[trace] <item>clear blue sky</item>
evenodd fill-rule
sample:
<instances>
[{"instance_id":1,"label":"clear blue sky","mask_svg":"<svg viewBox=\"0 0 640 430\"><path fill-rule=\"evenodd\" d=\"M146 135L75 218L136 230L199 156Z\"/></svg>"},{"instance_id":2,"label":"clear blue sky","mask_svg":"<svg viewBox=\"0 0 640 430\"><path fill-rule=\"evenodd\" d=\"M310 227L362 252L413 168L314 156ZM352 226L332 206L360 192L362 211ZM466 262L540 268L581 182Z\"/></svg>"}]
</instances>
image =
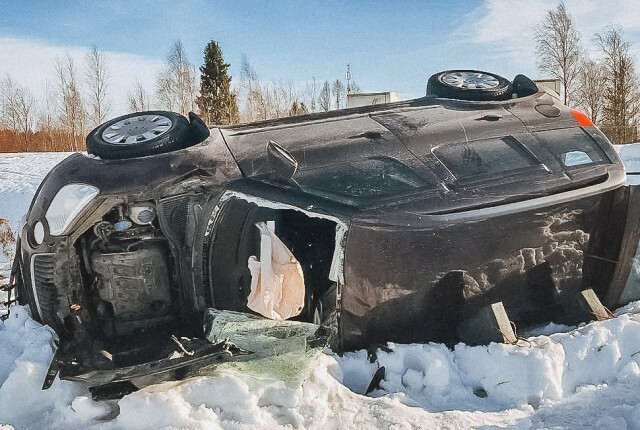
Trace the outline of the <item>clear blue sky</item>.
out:
<instances>
[{"instance_id":1,"label":"clear blue sky","mask_svg":"<svg viewBox=\"0 0 640 430\"><path fill-rule=\"evenodd\" d=\"M45 44L87 49L92 43L104 51L133 54L162 61L175 40L182 40L191 63L201 65L203 48L211 38L220 43L232 76L238 76L241 56L245 54L262 79L278 81L304 81L314 76L320 80L344 78L346 63L351 64L353 78L364 91L394 90L407 97L423 96L427 77L438 70L454 68L472 68L493 71L511 78L518 72L537 77L532 31L549 9L558 5L555 0L379 1L210 1L198 0L110 1L5 1L0 18L0 37L22 39ZM582 31L585 44L592 45L591 36L610 24L620 24L631 41L640 40L640 7L635 0L566 0L567 7ZM17 70L0 63L0 75ZM138 66L131 63L132 72Z\"/></svg>"}]
</instances>

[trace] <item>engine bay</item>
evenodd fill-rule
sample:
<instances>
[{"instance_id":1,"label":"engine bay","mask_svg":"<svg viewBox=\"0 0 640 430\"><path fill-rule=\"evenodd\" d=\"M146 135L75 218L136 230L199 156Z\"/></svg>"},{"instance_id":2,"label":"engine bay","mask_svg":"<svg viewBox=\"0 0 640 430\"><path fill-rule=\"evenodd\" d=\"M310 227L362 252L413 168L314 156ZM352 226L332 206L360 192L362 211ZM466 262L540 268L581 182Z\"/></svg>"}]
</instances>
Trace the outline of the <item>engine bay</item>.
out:
<instances>
[{"instance_id":1,"label":"engine bay","mask_svg":"<svg viewBox=\"0 0 640 430\"><path fill-rule=\"evenodd\" d=\"M80 243L86 275L91 278L87 295L89 304L94 310L94 328L107 339L125 335L132 335L153 327L168 323L174 320L177 313L178 291L170 276L170 267L173 263L166 238L159 227L153 203L145 202L143 204L119 205L113 208L81 238Z\"/></svg>"}]
</instances>

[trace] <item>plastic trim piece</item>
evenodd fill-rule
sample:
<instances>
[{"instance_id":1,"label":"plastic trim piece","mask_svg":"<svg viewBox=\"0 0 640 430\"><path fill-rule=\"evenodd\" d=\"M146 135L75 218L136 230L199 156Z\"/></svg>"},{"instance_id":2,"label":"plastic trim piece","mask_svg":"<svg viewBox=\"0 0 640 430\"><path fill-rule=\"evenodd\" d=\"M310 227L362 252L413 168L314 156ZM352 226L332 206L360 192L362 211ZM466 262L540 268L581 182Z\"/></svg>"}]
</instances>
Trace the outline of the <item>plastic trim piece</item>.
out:
<instances>
[{"instance_id":1,"label":"plastic trim piece","mask_svg":"<svg viewBox=\"0 0 640 430\"><path fill-rule=\"evenodd\" d=\"M35 275L35 261L36 257L49 256L55 256L55 253L42 253L38 254L32 254L30 262L30 269L31 285L33 293L34 300L37 308L38 314L40 321L43 321L43 317L41 309L40 301L38 297L36 282Z\"/></svg>"}]
</instances>

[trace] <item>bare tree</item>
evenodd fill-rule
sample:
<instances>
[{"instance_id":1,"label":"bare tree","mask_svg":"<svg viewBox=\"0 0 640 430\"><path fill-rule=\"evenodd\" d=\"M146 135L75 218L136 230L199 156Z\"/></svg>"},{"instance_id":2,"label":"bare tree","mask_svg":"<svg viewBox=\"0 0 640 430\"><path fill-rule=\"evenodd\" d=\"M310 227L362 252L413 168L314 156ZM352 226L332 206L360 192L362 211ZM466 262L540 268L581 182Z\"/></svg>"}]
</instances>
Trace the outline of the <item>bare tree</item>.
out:
<instances>
[{"instance_id":1,"label":"bare tree","mask_svg":"<svg viewBox=\"0 0 640 430\"><path fill-rule=\"evenodd\" d=\"M22 140L22 147L24 151L31 151L30 140L35 124L35 109L36 101L28 88L16 84L10 76L7 74L1 83L3 99L2 106L2 116L6 127L20 136Z\"/></svg>"},{"instance_id":2,"label":"bare tree","mask_svg":"<svg viewBox=\"0 0 640 430\"><path fill-rule=\"evenodd\" d=\"M320 92L320 82L314 77L312 77L311 81L308 81L305 86L304 93L304 97L307 102L305 105L310 112L316 112L318 108L318 100Z\"/></svg>"},{"instance_id":3,"label":"bare tree","mask_svg":"<svg viewBox=\"0 0 640 430\"><path fill-rule=\"evenodd\" d=\"M289 116L294 116L308 114L309 112L308 108L307 107L304 102L300 102L296 99L292 104L289 112Z\"/></svg>"},{"instance_id":4,"label":"bare tree","mask_svg":"<svg viewBox=\"0 0 640 430\"><path fill-rule=\"evenodd\" d=\"M188 60L185 52L184 47L180 41L175 41L167 57L167 64L164 70L161 71L157 78L156 87L156 94L162 107L168 110L176 111L186 116L189 111L195 110L195 102L197 91L197 77L195 69Z\"/></svg>"},{"instance_id":5,"label":"bare tree","mask_svg":"<svg viewBox=\"0 0 640 430\"><path fill-rule=\"evenodd\" d=\"M354 81L352 81L350 82L351 94L357 94L362 92L361 87Z\"/></svg>"},{"instance_id":6,"label":"bare tree","mask_svg":"<svg viewBox=\"0 0 640 430\"><path fill-rule=\"evenodd\" d=\"M603 64L605 69L604 80L604 101L602 129L615 144L629 143L637 140L638 115L640 111L640 88L634 60L630 53L630 44L622 39L621 29L617 27L611 27L603 34L596 34L595 38L603 54Z\"/></svg>"},{"instance_id":7,"label":"bare tree","mask_svg":"<svg viewBox=\"0 0 640 430\"><path fill-rule=\"evenodd\" d=\"M128 109L130 113L146 111L150 110L150 98L148 93L139 81L136 81L133 91L128 91L127 95Z\"/></svg>"},{"instance_id":8,"label":"bare tree","mask_svg":"<svg viewBox=\"0 0 640 430\"><path fill-rule=\"evenodd\" d=\"M84 149L83 141L82 137L84 136L86 127L86 112L83 105L81 96L77 71L72 57L67 53L64 58L57 58L55 67L59 94L58 103L58 107L60 114L60 122L71 144L71 149L75 151Z\"/></svg>"},{"instance_id":9,"label":"bare tree","mask_svg":"<svg viewBox=\"0 0 640 430\"><path fill-rule=\"evenodd\" d=\"M321 109L326 112L330 110L331 100L331 88L329 82L325 81L320 92L319 99L319 104Z\"/></svg>"},{"instance_id":10,"label":"bare tree","mask_svg":"<svg viewBox=\"0 0 640 430\"><path fill-rule=\"evenodd\" d=\"M268 111L266 98L258 75L249 62L245 54L242 54L241 63L240 86L240 96L242 108L242 112L241 117L243 121L249 122L257 120L267 119L267 113Z\"/></svg>"},{"instance_id":11,"label":"bare tree","mask_svg":"<svg viewBox=\"0 0 640 430\"><path fill-rule=\"evenodd\" d=\"M178 111L178 103L176 99L176 88L173 80L166 71L161 71L156 80L156 87L155 94L159 104L162 108L171 111Z\"/></svg>"},{"instance_id":12,"label":"bare tree","mask_svg":"<svg viewBox=\"0 0 640 430\"><path fill-rule=\"evenodd\" d=\"M538 58L538 67L540 71L547 74L552 78L559 79L564 89L564 102L567 106L574 100L583 52L580 36L571 18L566 11L565 5L562 1L555 10L549 11L541 25L537 27L535 35L536 45L536 51Z\"/></svg>"},{"instance_id":13,"label":"bare tree","mask_svg":"<svg viewBox=\"0 0 640 430\"><path fill-rule=\"evenodd\" d=\"M285 117L291 115L293 103L301 98L297 89L291 82L269 83L262 82L255 71L249 63L246 57L243 54L241 66L239 100L239 104L241 107L241 116L243 121L249 121L264 120L274 118Z\"/></svg>"},{"instance_id":14,"label":"bare tree","mask_svg":"<svg viewBox=\"0 0 640 430\"><path fill-rule=\"evenodd\" d=\"M332 87L332 91L333 97L335 101L336 109L340 109L346 92L344 83L337 78L333 83Z\"/></svg>"},{"instance_id":15,"label":"bare tree","mask_svg":"<svg viewBox=\"0 0 640 430\"><path fill-rule=\"evenodd\" d=\"M107 90L110 79L110 75L107 69L106 61L102 52L97 50L96 45L92 45L92 50L86 55L86 75L88 110L88 118L90 126L94 127L102 123L105 119L111 108L110 104L107 98L108 93Z\"/></svg>"},{"instance_id":16,"label":"bare tree","mask_svg":"<svg viewBox=\"0 0 640 430\"><path fill-rule=\"evenodd\" d=\"M298 101L299 97L298 91L292 82L286 82L274 83L266 85L266 92L268 96L269 106L270 110L269 115L270 118L276 118L290 116L291 107L294 102Z\"/></svg>"},{"instance_id":17,"label":"bare tree","mask_svg":"<svg viewBox=\"0 0 640 430\"><path fill-rule=\"evenodd\" d=\"M605 96L605 81L606 71L603 65L590 59L584 61L578 77L578 88L576 100L579 107L585 111L595 124L599 125L601 119L604 106Z\"/></svg>"},{"instance_id":18,"label":"bare tree","mask_svg":"<svg viewBox=\"0 0 640 430\"><path fill-rule=\"evenodd\" d=\"M41 150L48 151L54 151L60 148L62 142L56 142L54 135L60 135L56 115L56 93L50 81L46 80L44 84L44 89L40 95L39 104L41 108L38 115L37 124L37 130L42 134L41 143Z\"/></svg>"}]
</instances>

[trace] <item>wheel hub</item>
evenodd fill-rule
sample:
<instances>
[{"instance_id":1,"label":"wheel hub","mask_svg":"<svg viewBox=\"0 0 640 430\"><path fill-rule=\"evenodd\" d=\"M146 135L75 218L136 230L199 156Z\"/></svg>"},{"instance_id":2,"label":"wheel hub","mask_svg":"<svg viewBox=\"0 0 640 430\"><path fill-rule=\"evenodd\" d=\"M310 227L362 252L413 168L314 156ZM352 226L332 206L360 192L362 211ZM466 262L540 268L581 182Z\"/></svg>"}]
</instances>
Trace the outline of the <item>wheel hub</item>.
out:
<instances>
[{"instance_id":1,"label":"wheel hub","mask_svg":"<svg viewBox=\"0 0 640 430\"><path fill-rule=\"evenodd\" d=\"M440 78L440 81L447 85L454 87L465 89L490 89L495 88L499 85L499 81L493 76L484 73L474 72L469 72L459 71L461 72L447 73L443 74Z\"/></svg>"},{"instance_id":2,"label":"wheel hub","mask_svg":"<svg viewBox=\"0 0 640 430\"><path fill-rule=\"evenodd\" d=\"M124 119L113 124L108 127L103 131L102 136L103 140L112 144L126 144L143 143L156 138L168 132L172 125L172 121L168 117L161 115L154 114L152 115L140 115Z\"/></svg>"}]
</instances>

